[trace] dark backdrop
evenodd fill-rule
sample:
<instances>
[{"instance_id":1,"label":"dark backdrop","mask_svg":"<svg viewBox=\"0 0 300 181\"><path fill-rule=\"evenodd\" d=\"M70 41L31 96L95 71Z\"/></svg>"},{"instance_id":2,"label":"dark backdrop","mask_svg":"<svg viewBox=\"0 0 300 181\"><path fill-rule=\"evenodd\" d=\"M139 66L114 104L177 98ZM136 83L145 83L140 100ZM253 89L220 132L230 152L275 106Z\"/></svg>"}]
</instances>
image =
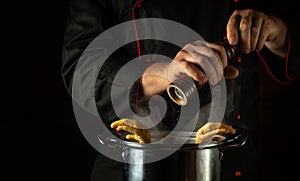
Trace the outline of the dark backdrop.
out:
<instances>
[{"instance_id":1,"label":"dark backdrop","mask_svg":"<svg viewBox=\"0 0 300 181\"><path fill-rule=\"evenodd\" d=\"M61 61L61 48L68 0L54 0L52 1L18 1L2 3L1 10L1 78L0 157L0 180L7 181L24 180L59 180L88 181L97 153L86 141L81 134L73 114L71 99L65 90L60 73ZM259 141L261 161L260 168L263 180L289 180L297 171L297 167L293 166L299 152L296 147L298 135L298 131L296 126L300 119L299 112L300 105L299 96L300 88L297 82L289 87L276 84L266 73L264 68L260 73L266 77L262 79L260 132Z\"/></svg>"},{"instance_id":2,"label":"dark backdrop","mask_svg":"<svg viewBox=\"0 0 300 181\"><path fill-rule=\"evenodd\" d=\"M90 173L91 168L96 157L96 151L86 142L78 128L75 120L73 114L71 99L65 90L60 73L61 61L61 50L65 19L67 5L68 1L63 0L43 1L21 1L3 2L1 6L1 64L1 84L0 151L0 181L67 180L76 180L87 181Z\"/></svg>"}]
</instances>

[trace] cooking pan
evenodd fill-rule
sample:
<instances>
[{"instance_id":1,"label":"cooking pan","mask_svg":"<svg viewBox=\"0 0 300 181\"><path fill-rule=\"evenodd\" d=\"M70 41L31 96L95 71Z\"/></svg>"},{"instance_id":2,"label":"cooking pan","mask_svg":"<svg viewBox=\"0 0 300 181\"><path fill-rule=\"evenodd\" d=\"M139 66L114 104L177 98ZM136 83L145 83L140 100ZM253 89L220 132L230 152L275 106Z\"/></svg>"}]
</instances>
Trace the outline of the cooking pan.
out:
<instances>
[{"instance_id":1,"label":"cooking pan","mask_svg":"<svg viewBox=\"0 0 300 181\"><path fill-rule=\"evenodd\" d=\"M175 181L220 181L221 165L221 161L225 150L229 149L233 149L244 145L247 139L240 134L236 135L220 135L223 140L218 142L216 141L200 144L195 144L196 133L191 133L179 132L175 134L173 142L168 141L168 144L157 143L159 144L140 144L136 142L126 142L124 149L123 156L124 161L123 166L123 181L168 181L170 180ZM157 161L149 162L147 160L164 154L169 155ZM183 139L188 140L182 146L178 147L177 142L178 139ZM170 150L174 150L175 148L179 148L170 154ZM190 137L186 138L187 134Z\"/></svg>"}]
</instances>

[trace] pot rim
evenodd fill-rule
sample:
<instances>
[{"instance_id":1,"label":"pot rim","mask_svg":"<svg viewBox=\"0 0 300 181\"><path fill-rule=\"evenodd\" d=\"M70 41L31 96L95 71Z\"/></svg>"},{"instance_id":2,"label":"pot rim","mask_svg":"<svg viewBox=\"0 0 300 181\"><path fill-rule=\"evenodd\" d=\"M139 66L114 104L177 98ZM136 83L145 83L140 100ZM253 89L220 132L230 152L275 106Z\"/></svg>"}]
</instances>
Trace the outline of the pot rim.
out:
<instances>
[{"instance_id":1,"label":"pot rim","mask_svg":"<svg viewBox=\"0 0 300 181\"><path fill-rule=\"evenodd\" d=\"M170 133L171 132L159 132L159 135L156 133L152 134L153 142L148 144L143 144L136 142L128 141L124 141L123 144L129 148L139 149L143 150L144 149L170 149L179 148L179 150L197 150L208 149L219 148L231 142L233 142L238 139L241 139L241 135L236 135L226 138L225 138L221 141L212 141L205 143L195 143L196 137L196 132L178 132L174 133L173 131L171 138L165 139L167 137L164 137ZM158 136L161 136L159 137L163 139L158 139ZM217 135L222 137L224 137L221 135Z\"/></svg>"}]
</instances>

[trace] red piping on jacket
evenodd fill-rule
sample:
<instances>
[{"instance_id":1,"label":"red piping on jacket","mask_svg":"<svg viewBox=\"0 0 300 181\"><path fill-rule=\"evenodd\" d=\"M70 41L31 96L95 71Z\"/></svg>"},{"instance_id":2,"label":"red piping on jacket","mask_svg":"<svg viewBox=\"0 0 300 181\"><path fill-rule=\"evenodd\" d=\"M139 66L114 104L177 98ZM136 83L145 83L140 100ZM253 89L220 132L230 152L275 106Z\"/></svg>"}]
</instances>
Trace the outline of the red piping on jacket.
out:
<instances>
[{"instance_id":1,"label":"red piping on jacket","mask_svg":"<svg viewBox=\"0 0 300 181\"><path fill-rule=\"evenodd\" d=\"M134 25L134 27L136 38L137 46L138 56L141 61L141 53L140 44L138 32L136 25L135 12L135 8L138 7L138 8L141 7L141 3L145 0L140 0L136 2L132 8L132 17ZM139 92L141 81L141 79L139 79L139 80L136 91L135 102L136 108L136 110L138 106Z\"/></svg>"},{"instance_id":2,"label":"red piping on jacket","mask_svg":"<svg viewBox=\"0 0 300 181\"><path fill-rule=\"evenodd\" d=\"M140 0L136 3L135 3L132 9L132 17L134 25L135 32L137 44L138 52L138 56L140 60L141 57L140 43L139 40L138 31L136 25L135 13L135 9L136 7L140 7L142 2L145 0Z\"/></svg>"},{"instance_id":3,"label":"red piping on jacket","mask_svg":"<svg viewBox=\"0 0 300 181\"><path fill-rule=\"evenodd\" d=\"M292 83L295 79L291 78L288 74L288 58L290 50L290 37L288 33L288 44L287 51L285 59L286 62L285 67L285 77L289 80L286 82L280 81L279 79L274 76L274 74L273 74L268 66L265 61L261 54L258 51L257 54L258 55L260 59L263 63L268 72L273 79L279 83L284 85L288 85Z\"/></svg>"}]
</instances>

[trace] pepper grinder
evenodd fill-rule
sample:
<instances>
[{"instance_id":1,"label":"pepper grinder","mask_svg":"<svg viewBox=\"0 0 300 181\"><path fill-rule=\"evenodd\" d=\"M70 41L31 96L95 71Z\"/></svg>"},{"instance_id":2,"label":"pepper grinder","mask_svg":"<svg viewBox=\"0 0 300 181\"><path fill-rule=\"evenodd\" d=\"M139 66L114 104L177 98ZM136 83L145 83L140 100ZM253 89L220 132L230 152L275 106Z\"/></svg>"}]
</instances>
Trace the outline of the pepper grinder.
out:
<instances>
[{"instance_id":1,"label":"pepper grinder","mask_svg":"<svg viewBox=\"0 0 300 181\"><path fill-rule=\"evenodd\" d=\"M195 85L199 83L197 83L191 78L188 75L184 74L183 75L175 80L168 86L167 91L167 92L169 96L176 104L181 105L186 105L188 101L192 99L193 95L198 91L199 87ZM223 39L217 43L225 48L226 54L227 54L228 62L233 61L235 61L239 55L239 53L238 46L234 46L230 45L227 39Z\"/></svg>"}]
</instances>

